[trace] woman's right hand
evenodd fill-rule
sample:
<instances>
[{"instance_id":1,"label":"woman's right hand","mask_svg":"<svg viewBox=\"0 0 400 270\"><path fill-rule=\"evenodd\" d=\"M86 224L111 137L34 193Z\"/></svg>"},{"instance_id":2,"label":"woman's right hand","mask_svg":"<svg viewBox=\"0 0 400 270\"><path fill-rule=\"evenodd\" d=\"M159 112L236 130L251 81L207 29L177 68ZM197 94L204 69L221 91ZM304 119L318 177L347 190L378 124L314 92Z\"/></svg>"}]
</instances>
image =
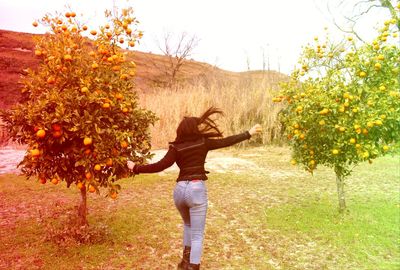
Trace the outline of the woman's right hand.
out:
<instances>
[{"instance_id":1,"label":"woman's right hand","mask_svg":"<svg viewBox=\"0 0 400 270\"><path fill-rule=\"evenodd\" d=\"M134 171L133 170L135 166L135 163L129 160L127 161L127 165L130 171Z\"/></svg>"},{"instance_id":2,"label":"woman's right hand","mask_svg":"<svg viewBox=\"0 0 400 270\"><path fill-rule=\"evenodd\" d=\"M253 134L258 134L262 132L262 126L259 124L254 125L249 131L248 131L251 136L255 135Z\"/></svg>"}]
</instances>

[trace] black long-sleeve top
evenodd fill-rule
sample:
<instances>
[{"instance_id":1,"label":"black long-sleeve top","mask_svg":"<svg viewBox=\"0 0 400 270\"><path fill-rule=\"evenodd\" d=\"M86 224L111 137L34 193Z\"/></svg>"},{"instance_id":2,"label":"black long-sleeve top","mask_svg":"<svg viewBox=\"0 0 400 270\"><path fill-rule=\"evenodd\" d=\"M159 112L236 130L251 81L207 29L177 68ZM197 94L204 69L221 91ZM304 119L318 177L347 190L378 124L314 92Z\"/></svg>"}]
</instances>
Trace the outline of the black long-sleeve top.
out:
<instances>
[{"instance_id":1,"label":"black long-sleeve top","mask_svg":"<svg viewBox=\"0 0 400 270\"><path fill-rule=\"evenodd\" d=\"M176 181L191 180L197 179L202 180L207 180L207 172L204 167L205 161L208 151L230 146L250 138L251 136L247 130L246 132L220 139L214 139L202 138L197 140L180 143L170 143L168 151L162 159L155 163L144 165L135 165L133 171L135 174L144 173L152 173L159 172L171 166L176 162L181 171Z\"/></svg>"}]
</instances>

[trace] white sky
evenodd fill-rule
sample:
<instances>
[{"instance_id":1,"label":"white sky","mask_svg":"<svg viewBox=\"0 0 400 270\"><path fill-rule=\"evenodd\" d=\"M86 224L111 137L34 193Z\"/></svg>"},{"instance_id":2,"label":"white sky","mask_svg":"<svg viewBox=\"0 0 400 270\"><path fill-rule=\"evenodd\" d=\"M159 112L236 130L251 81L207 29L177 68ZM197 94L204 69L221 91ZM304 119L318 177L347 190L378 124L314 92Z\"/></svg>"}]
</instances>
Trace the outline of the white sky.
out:
<instances>
[{"instance_id":1,"label":"white sky","mask_svg":"<svg viewBox=\"0 0 400 270\"><path fill-rule=\"evenodd\" d=\"M159 53L155 40L162 39L163 35L167 31L177 35L185 31L198 37L200 41L192 57L196 60L211 64L227 70L238 71L247 70L247 59L251 69L263 69L263 50L266 62L269 57L271 69L276 70L280 67L280 71L289 74L296 63L302 47L313 40L313 36L322 36L324 32L323 28L327 26L330 32L338 36L336 28L332 23L331 16L328 12L326 3L329 2L336 17L340 17L344 10L335 9L338 0L132 0L128 3L135 9L137 17L141 23L140 27L145 34L137 50ZM67 3L78 15L82 13L92 27L98 26L101 22L105 9L112 9L114 1L110 0L0 0L0 28L14 31L43 33L46 29L33 27L31 22L42 17L46 12L64 11ZM359 29L366 38L371 37L378 17L383 15L381 10L366 16ZM117 6L122 7L127 5L127 0L115 0ZM353 8L355 0L346 0L348 10Z\"/></svg>"}]
</instances>

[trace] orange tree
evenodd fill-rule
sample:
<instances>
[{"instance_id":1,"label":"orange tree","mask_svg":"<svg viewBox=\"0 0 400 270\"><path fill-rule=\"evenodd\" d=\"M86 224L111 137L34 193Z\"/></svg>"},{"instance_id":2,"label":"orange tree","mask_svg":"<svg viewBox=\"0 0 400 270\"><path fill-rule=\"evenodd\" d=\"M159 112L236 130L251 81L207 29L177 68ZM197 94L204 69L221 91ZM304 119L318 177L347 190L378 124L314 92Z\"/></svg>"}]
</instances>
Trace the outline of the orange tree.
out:
<instances>
[{"instance_id":1,"label":"orange tree","mask_svg":"<svg viewBox=\"0 0 400 270\"><path fill-rule=\"evenodd\" d=\"M37 39L34 54L42 61L37 70L27 70L22 80L22 99L15 107L2 113L2 117L13 140L28 146L28 150L23 160L19 165L28 178L36 176L42 184L51 181L54 185L64 180L69 188L71 184L78 186L82 198L78 215L81 224L87 224L86 213L87 192L99 193L101 186L107 189L107 195L115 200L120 187L115 181L128 175L126 163L128 158L140 164L149 156L149 140L148 128L156 119L152 112L139 108L136 94L133 89L131 78L135 73L135 63L127 61L119 45L124 43L133 47L142 34L137 28L137 22L131 9L126 9L120 14L105 13L108 23L98 29L93 29L87 35L91 36L92 40L85 37L88 27L79 23L74 12L69 12L55 16L47 15L39 22L45 27L49 28L50 32ZM39 26L34 21L33 26Z\"/></svg>"},{"instance_id":2,"label":"orange tree","mask_svg":"<svg viewBox=\"0 0 400 270\"><path fill-rule=\"evenodd\" d=\"M294 71L289 82L283 84L280 95L274 98L274 102L283 102L285 107L281 116L281 120L286 128L286 133L293 151L293 157L292 164L300 164L308 171L312 173L320 164L333 168L336 175L339 204L339 209L342 213L345 207L344 179L350 174L353 167L361 162L371 160L392 151L399 145L400 133L400 103L399 76L400 50L398 44L398 16L385 22L377 37L371 43L357 44L351 36L339 43L331 42L328 36L323 43L316 37L315 42L305 47L299 62L302 67Z\"/></svg>"}]
</instances>

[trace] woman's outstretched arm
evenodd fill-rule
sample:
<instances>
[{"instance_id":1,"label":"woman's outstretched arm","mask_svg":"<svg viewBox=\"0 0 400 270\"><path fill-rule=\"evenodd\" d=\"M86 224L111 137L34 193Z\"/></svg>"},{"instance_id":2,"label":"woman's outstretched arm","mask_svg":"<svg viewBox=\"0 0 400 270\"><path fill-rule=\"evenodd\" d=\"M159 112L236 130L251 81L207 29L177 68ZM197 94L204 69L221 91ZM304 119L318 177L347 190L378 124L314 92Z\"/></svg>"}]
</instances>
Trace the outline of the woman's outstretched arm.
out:
<instances>
[{"instance_id":1,"label":"woman's outstretched arm","mask_svg":"<svg viewBox=\"0 0 400 270\"><path fill-rule=\"evenodd\" d=\"M137 165L132 162L133 161L128 161L128 167L134 174L145 173L154 173L162 171L167 168L173 165L176 160L176 150L171 146L170 146L168 151L162 159L157 162L151 164L141 165Z\"/></svg>"},{"instance_id":2,"label":"woman's outstretched arm","mask_svg":"<svg viewBox=\"0 0 400 270\"><path fill-rule=\"evenodd\" d=\"M229 136L225 138L219 139L210 139L206 140L206 144L208 149L211 150L230 146L245 140L250 139L252 135L263 132L262 131L262 129L261 125L257 124L258 125L253 126L250 130L236 135Z\"/></svg>"}]
</instances>

